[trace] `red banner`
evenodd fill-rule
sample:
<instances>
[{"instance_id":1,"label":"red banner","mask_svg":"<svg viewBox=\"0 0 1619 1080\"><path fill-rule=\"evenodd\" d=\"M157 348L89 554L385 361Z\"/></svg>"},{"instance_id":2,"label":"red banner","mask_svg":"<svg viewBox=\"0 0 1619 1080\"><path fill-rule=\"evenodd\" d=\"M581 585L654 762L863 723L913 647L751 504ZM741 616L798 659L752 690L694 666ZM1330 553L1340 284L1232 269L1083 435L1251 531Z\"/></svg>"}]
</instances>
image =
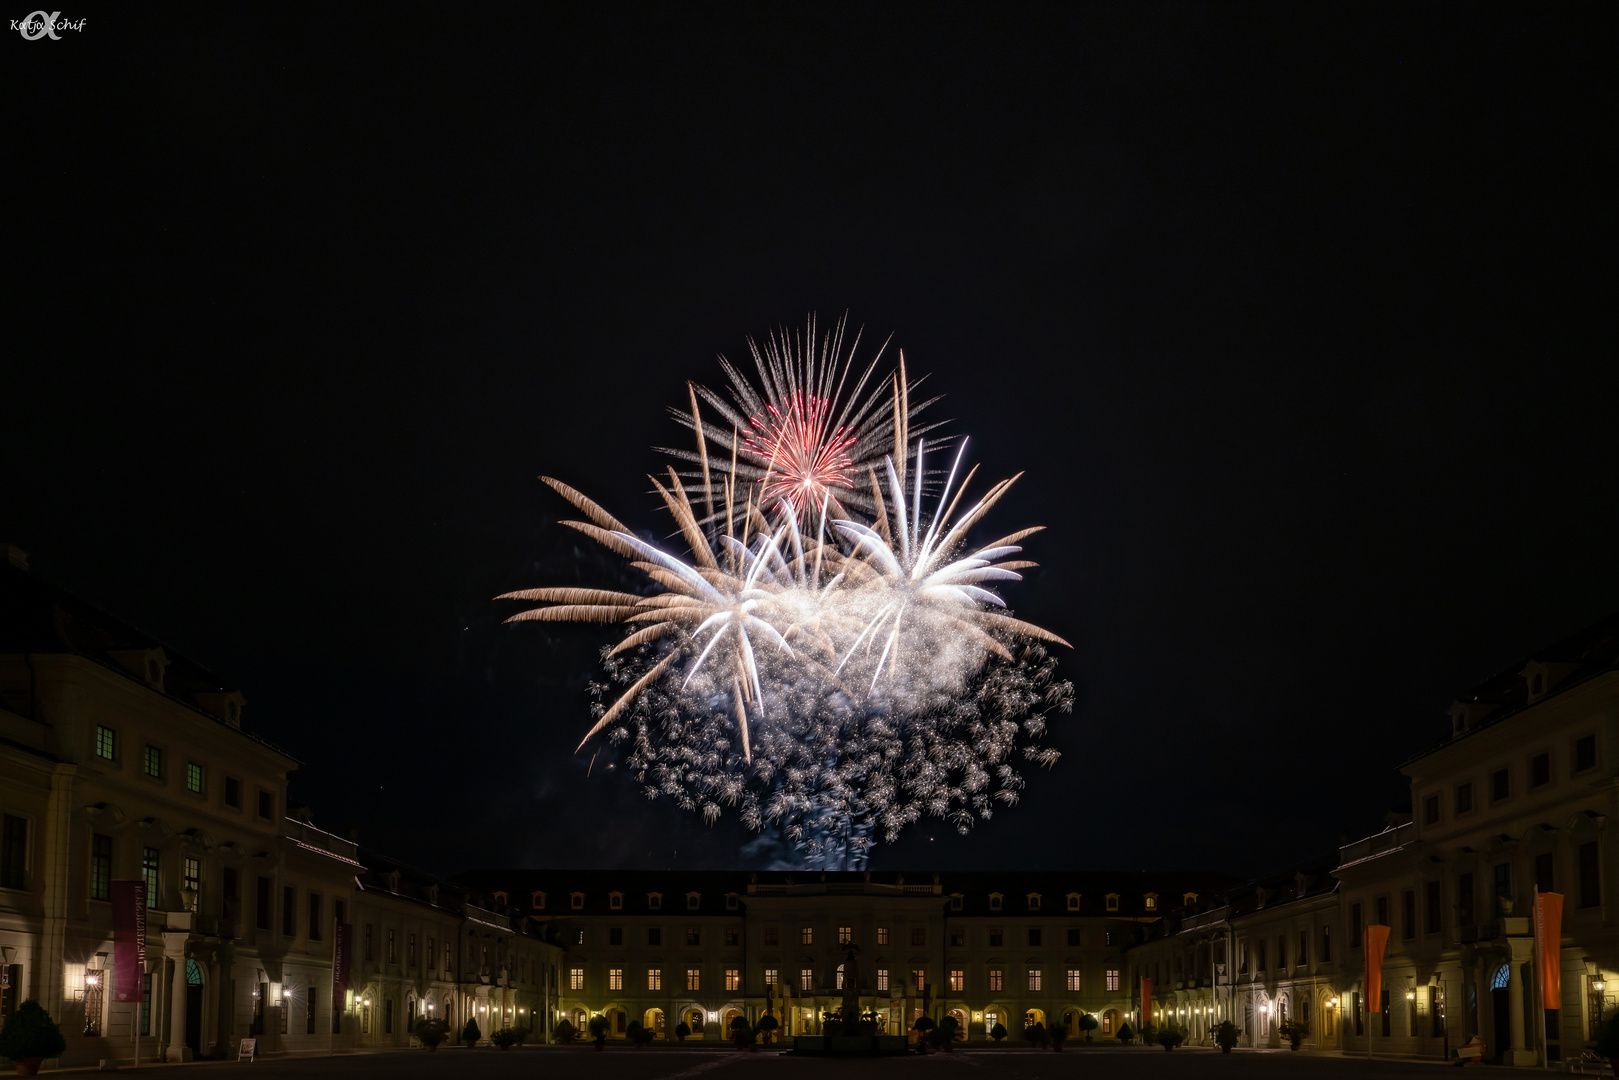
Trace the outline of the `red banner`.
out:
<instances>
[{"instance_id":1,"label":"red banner","mask_svg":"<svg viewBox=\"0 0 1619 1080\"><path fill-rule=\"evenodd\" d=\"M111 884L114 936L114 956L115 1002L140 1002L143 997L143 978L145 971L146 927L147 915L145 882L138 880L115 880Z\"/></svg>"},{"instance_id":2,"label":"red banner","mask_svg":"<svg viewBox=\"0 0 1619 1080\"><path fill-rule=\"evenodd\" d=\"M333 984L332 1007L334 1016L344 1012L345 996L349 984L352 948L353 928L352 924L341 923L336 925L333 960Z\"/></svg>"},{"instance_id":3,"label":"red banner","mask_svg":"<svg viewBox=\"0 0 1619 1080\"><path fill-rule=\"evenodd\" d=\"M1382 966L1391 929L1388 925L1370 924L1364 927L1365 983L1370 1012L1379 1014L1382 1010Z\"/></svg>"},{"instance_id":4,"label":"red banner","mask_svg":"<svg viewBox=\"0 0 1619 1080\"><path fill-rule=\"evenodd\" d=\"M1549 1010L1561 1010L1561 923L1564 898L1562 894L1537 892L1535 900L1535 938L1539 981L1541 989L1542 1007Z\"/></svg>"},{"instance_id":5,"label":"red banner","mask_svg":"<svg viewBox=\"0 0 1619 1080\"><path fill-rule=\"evenodd\" d=\"M1151 1022L1152 982L1151 978L1141 978L1142 1009L1141 1014L1141 1024L1144 1025Z\"/></svg>"}]
</instances>

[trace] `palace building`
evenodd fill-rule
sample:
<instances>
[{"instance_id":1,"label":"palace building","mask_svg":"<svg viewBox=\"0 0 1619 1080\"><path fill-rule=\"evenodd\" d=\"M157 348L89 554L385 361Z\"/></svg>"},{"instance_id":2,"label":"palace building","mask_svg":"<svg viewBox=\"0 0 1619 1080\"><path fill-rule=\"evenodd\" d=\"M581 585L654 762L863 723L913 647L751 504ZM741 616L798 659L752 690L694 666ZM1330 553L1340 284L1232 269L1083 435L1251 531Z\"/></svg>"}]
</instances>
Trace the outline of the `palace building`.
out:
<instances>
[{"instance_id":1,"label":"palace building","mask_svg":"<svg viewBox=\"0 0 1619 1080\"><path fill-rule=\"evenodd\" d=\"M1569 637L1480 685L1451 706L1448 736L1405 761L1412 799L1376 834L1253 881L1220 872L800 872L484 869L446 880L317 828L306 808L286 804L287 777L299 761L244 725L244 695L157 641L30 573L22 552L7 547L0 581L0 1015L35 997L61 1024L70 1046L58 1065L235 1055L245 1038L270 1055L407 1047L422 1016L551 1036L562 1019L581 1029L599 1015L615 1040L639 1023L657 1038L722 1039L734 1018L776 1017L784 1036L818 1033L851 985L860 1007L895 1035L950 1015L973 1041L1036 1024L1096 1018L1096 1038L1168 1023L1200 1043L1229 1019L1247 1046L1278 1046L1296 1028L1309 1048L1441 1057L1476 1036L1492 1060L1547 1066L1581 1055L1612 1008L1619 978L1615 851L1605 823L1619 817L1619 615ZM114 887L135 882L146 903L146 952L137 987L117 985ZM1541 956L1532 918L1538 893L1561 898L1561 918ZM1367 949L1387 927L1379 993L1370 994Z\"/></svg>"}]
</instances>

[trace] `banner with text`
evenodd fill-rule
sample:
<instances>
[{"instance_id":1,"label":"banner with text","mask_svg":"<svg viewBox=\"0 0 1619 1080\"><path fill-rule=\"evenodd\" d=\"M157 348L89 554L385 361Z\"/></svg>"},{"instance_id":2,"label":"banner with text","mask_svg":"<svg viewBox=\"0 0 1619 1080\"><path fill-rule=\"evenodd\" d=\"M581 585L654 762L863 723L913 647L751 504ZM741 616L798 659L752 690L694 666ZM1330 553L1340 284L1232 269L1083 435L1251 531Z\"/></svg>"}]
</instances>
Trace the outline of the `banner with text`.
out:
<instances>
[{"instance_id":1,"label":"banner with text","mask_svg":"<svg viewBox=\"0 0 1619 1080\"><path fill-rule=\"evenodd\" d=\"M341 923L336 926L333 961L333 990L332 1007L334 1016L344 1011L345 996L349 983L351 963L353 924Z\"/></svg>"},{"instance_id":2,"label":"banner with text","mask_svg":"<svg viewBox=\"0 0 1619 1080\"><path fill-rule=\"evenodd\" d=\"M1542 998L1542 1008L1550 1010L1561 1010L1561 926L1564 898L1562 894L1538 891L1535 898L1535 939L1537 967Z\"/></svg>"},{"instance_id":3,"label":"banner with text","mask_svg":"<svg viewBox=\"0 0 1619 1080\"><path fill-rule=\"evenodd\" d=\"M113 911L115 1000L119 1002L137 1002L142 1000L146 955L146 882L138 880L116 880L111 883Z\"/></svg>"},{"instance_id":4,"label":"banner with text","mask_svg":"<svg viewBox=\"0 0 1619 1080\"><path fill-rule=\"evenodd\" d=\"M1365 973L1365 983L1369 1006L1369 1012L1378 1013L1382 1011L1382 987L1383 963L1391 930L1387 925L1367 924L1364 931Z\"/></svg>"},{"instance_id":5,"label":"banner with text","mask_svg":"<svg viewBox=\"0 0 1619 1080\"><path fill-rule=\"evenodd\" d=\"M1152 994L1152 979L1143 977L1141 981L1141 997L1142 1003L1141 1014L1139 1024L1144 1025L1151 1022Z\"/></svg>"}]
</instances>

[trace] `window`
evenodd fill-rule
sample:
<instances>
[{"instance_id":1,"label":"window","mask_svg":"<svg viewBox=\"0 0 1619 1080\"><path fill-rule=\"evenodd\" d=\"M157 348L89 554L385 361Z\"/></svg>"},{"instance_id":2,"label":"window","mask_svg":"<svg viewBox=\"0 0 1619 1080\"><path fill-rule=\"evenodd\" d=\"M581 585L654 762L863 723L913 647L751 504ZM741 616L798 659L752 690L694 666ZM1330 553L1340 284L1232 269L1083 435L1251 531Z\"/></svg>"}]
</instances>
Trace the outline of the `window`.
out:
<instances>
[{"instance_id":1,"label":"window","mask_svg":"<svg viewBox=\"0 0 1619 1080\"><path fill-rule=\"evenodd\" d=\"M5 814L0 829L0 887L20 890L27 888L28 823L26 818Z\"/></svg>"},{"instance_id":2,"label":"window","mask_svg":"<svg viewBox=\"0 0 1619 1080\"><path fill-rule=\"evenodd\" d=\"M142 859L142 878L145 884L147 908L160 908L160 854L157 848L143 846Z\"/></svg>"},{"instance_id":3,"label":"window","mask_svg":"<svg viewBox=\"0 0 1619 1080\"><path fill-rule=\"evenodd\" d=\"M813 977L813 971L809 968L802 968L800 974L800 989L806 991L814 988Z\"/></svg>"},{"instance_id":4,"label":"window","mask_svg":"<svg viewBox=\"0 0 1619 1080\"><path fill-rule=\"evenodd\" d=\"M764 970L764 982L766 986L774 986L778 984L779 980L779 970L771 967Z\"/></svg>"},{"instance_id":5,"label":"window","mask_svg":"<svg viewBox=\"0 0 1619 1080\"><path fill-rule=\"evenodd\" d=\"M1457 918L1460 923L1469 924L1474 921L1474 875L1470 872L1457 875L1456 898Z\"/></svg>"},{"instance_id":6,"label":"window","mask_svg":"<svg viewBox=\"0 0 1619 1080\"><path fill-rule=\"evenodd\" d=\"M734 893L726 893L726 909L734 911L739 910L740 906L739 897Z\"/></svg>"},{"instance_id":7,"label":"window","mask_svg":"<svg viewBox=\"0 0 1619 1080\"><path fill-rule=\"evenodd\" d=\"M624 933L622 927L613 927L608 930L609 936L609 946L623 946Z\"/></svg>"},{"instance_id":8,"label":"window","mask_svg":"<svg viewBox=\"0 0 1619 1080\"><path fill-rule=\"evenodd\" d=\"M291 937L296 935L296 889L292 886L283 886L282 915L282 935Z\"/></svg>"},{"instance_id":9,"label":"window","mask_svg":"<svg viewBox=\"0 0 1619 1080\"><path fill-rule=\"evenodd\" d=\"M648 893L648 906L649 910L657 911L661 909L661 902L662 898L661 893Z\"/></svg>"},{"instance_id":10,"label":"window","mask_svg":"<svg viewBox=\"0 0 1619 1080\"><path fill-rule=\"evenodd\" d=\"M116 759L116 733L110 728L98 725L95 730L95 755L110 762Z\"/></svg>"},{"instance_id":11,"label":"window","mask_svg":"<svg viewBox=\"0 0 1619 1080\"><path fill-rule=\"evenodd\" d=\"M1002 894L996 893L991 893L989 899L989 906L991 911L998 911L1002 910Z\"/></svg>"},{"instance_id":12,"label":"window","mask_svg":"<svg viewBox=\"0 0 1619 1080\"><path fill-rule=\"evenodd\" d=\"M1067 910L1071 912L1078 912L1080 909L1080 902L1081 898L1079 894L1071 893L1067 895Z\"/></svg>"},{"instance_id":13,"label":"window","mask_svg":"<svg viewBox=\"0 0 1619 1080\"><path fill-rule=\"evenodd\" d=\"M1574 751L1574 773L1579 773L1595 768L1597 764L1596 741L1595 735L1585 735L1576 740Z\"/></svg>"},{"instance_id":14,"label":"window","mask_svg":"<svg viewBox=\"0 0 1619 1080\"><path fill-rule=\"evenodd\" d=\"M1069 968L1067 971L1067 990L1077 992L1081 990L1081 970L1076 968Z\"/></svg>"},{"instance_id":15,"label":"window","mask_svg":"<svg viewBox=\"0 0 1619 1080\"><path fill-rule=\"evenodd\" d=\"M1028 971L1028 991L1042 991L1042 970L1037 967L1031 967Z\"/></svg>"},{"instance_id":16,"label":"window","mask_svg":"<svg viewBox=\"0 0 1619 1080\"><path fill-rule=\"evenodd\" d=\"M1469 781L1458 785L1455 791L1455 813L1459 815L1470 812L1473 807L1473 798L1472 785Z\"/></svg>"},{"instance_id":17,"label":"window","mask_svg":"<svg viewBox=\"0 0 1619 1080\"><path fill-rule=\"evenodd\" d=\"M950 990L955 993L960 993L964 992L965 984L964 969L951 969L948 976Z\"/></svg>"},{"instance_id":18,"label":"window","mask_svg":"<svg viewBox=\"0 0 1619 1080\"><path fill-rule=\"evenodd\" d=\"M996 992L1002 991L1004 987L1004 973L1002 968L990 968L988 974L989 990Z\"/></svg>"},{"instance_id":19,"label":"window","mask_svg":"<svg viewBox=\"0 0 1619 1080\"><path fill-rule=\"evenodd\" d=\"M584 904L584 894L580 892L574 892L570 894L570 906L571 910L583 910Z\"/></svg>"},{"instance_id":20,"label":"window","mask_svg":"<svg viewBox=\"0 0 1619 1080\"><path fill-rule=\"evenodd\" d=\"M394 965L397 961L397 949L396 932L393 928L389 928L386 933L386 962ZM487 955L485 952L485 966L487 963Z\"/></svg>"},{"instance_id":21,"label":"window","mask_svg":"<svg viewBox=\"0 0 1619 1080\"><path fill-rule=\"evenodd\" d=\"M890 943L888 927L878 927L876 932L877 936L877 944L881 946L886 946Z\"/></svg>"},{"instance_id":22,"label":"window","mask_svg":"<svg viewBox=\"0 0 1619 1080\"><path fill-rule=\"evenodd\" d=\"M547 897L545 891L534 891L531 896L531 905L534 910L544 911L546 905L546 901Z\"/></svg>"},{"instance_id":23,"label":"window","mask_svg":"<svg viewBox=\"0 0 1619 1080\"><path fill-rule=\"evenodd\" d=\"M922 927L913 927L911 933L911 943L913 947L921 947L926 945L926 930Z\"/></svg>"},{"instance_id":24,"label":"window","mask_svg":"<svg viewBox=\"0 0 1619 1080\"><path fill-rule=\"evenodd\" d=\"M1119 911L1119 894L1107 894L1105 901L1105 907L1107 911Z\"/></svg>"},{"instance_id":25,"label":"window","mask_svg":"<svg viewBox=\"0 0 1619 1080\"><path fill-rule=\"evenodd\" d=\"M700 910L700 893L691 892L686 895L687 910Z\"/></svg>"},{"instance_id":26,"label":"window","mask_svg":"<svg viewBox=\"0 0 1619 1080\"><path fill-rule=\"evenodd\" d=\"M1381 1002L1382 1036L1387 1037L1391 1034L1390 991L1386 988L1381 991Z\"/></svg>"},{"instance_id":27,"label":"window","mask_svg":"<svg viewBox=\"0 0 1619 1080\"><path fill-rule=\"evenodd\" d=\"M701 933L699 928L687 928L685 934L685 942L688 947L695 947L700 946L701 938Z\"/></svg>"},{"instance_id":28,"label":"window","mask_svg":"<svg viewBox=\"0 0 1619 1080\"><path fill-rule=\"evenodd\" d=\"M1256 966L1256 972L1267 972L1267 943L1264 939L1256 940L1255 946Z\"/></svg>"},{"instance_id":29,"label":"window","mask_svg":"<svg viewBox=\"0 0 1619 1080\"><path fill-rule=\"evenodd\" d=\"M616 892L609 892L609 910L621 910L623 906L623 898L622 893Z\"/></svg>"},{"instance_id":30,"label":"window","mask_svg":"<svg viewBox=\"0 0 1619 1080\"><path fill-rule=\"evenodd\" d=\"M226 777L224 788L224 802L227 807L240 810L242 805L241 800L240 781L233 777Z\"/></svg>"},{"instance_id":31,"label":"window","mask_svg":"<svg viewBox=\"0 0 1619 1080\"><path fill-rule=\"evenodd\" d=\"M608 989L614 991L621 991L623 988L623 968L610 968L608 974Z\"/></svg>"},{"instance_id":32,"label":"window","mask_svg":"<svg viewBox=\"0 0 1619 1080\"><path fill-rule=\"evenodd\" d=\"M876 987L878 991L886 992L889 988L889 976L888 969L884 968L879 968L876 973L877 982Z\"/></svg>"},{"instance_id":33,"label":"window","mask_svg":"<svg viewBox=\"0 0 1619 1080\"><path fill-rule=\"evenodd\" d=\"M570 989L577 991L582 991L585 986L585 973L583 968L576 967L570 969Z\"/></svg>"},{"instance_id":34,"label":"window","mask_svg":"<svg viewBox=\"0 0 1619 1080\"><path fill-rule=\"evenodd\" d=\"M271 891L272 882L269 877L259 876L256 881L255 908L255 924L257 929L267 931L272 930L272 919L273 899ZM371 958L368 951L367 959Z\"/></svg>"},{"instance_id":35,"label":"window","mask_svg":"<svg viewBox=\"0 0 1619 1080\"><path fill-rule=\"evenodd\" d=\"M144 749L143 762L143 771L148 777L161 778L163 774L162 769L162 750L148 744Z\"/></svg>"},{"instance_id":36,"label":"window","mask_svg":"<svg viewBox=\"0 0 1619 1080\"><path fill-rule=\"evenodd\" d=\"M1497 802L1507 799L1510 794L1510 773L1506 767L1498 770L1491 775L1491 802Z\"/></svg>"},{"instance_id":37,"label":"window","mask_svg":"<svg viewBox=\"0 0 1619 1080\"><path fill-rule=\"evenodd\" d=\"M1076 928L1069 928L1067 931L1067 943L1068 947L1073 948L1080 947L1082 943L1082 934L1080 929Z\"/></svg>"},{"instance_id":38,"label":"window","mask_svg":"<svg viewBox=\"0 0 1619 1080\"><path fill-rule=\"evenodd\" d=\"M1041 910L1041 903L1042 899L1041 894L1035 893L1027 895L1027 906L1029 911L1037 911Z\"/></svg>"},{"instance_id":39,"label":"window","mask_svg":"<svg viewBox=\"0 0 1619 1080\"><path fill-rule=\"evenodd\" d=\"M204 794L204 775L203 766L193 762L187 764L185 782L187 791L194 794Z\"/></svg>"},{"instance_id":40,"label":"window","mask_svg":"<svg viewBox=\"0 0 1619 1080\"><path fill-rule=\"evenodd\" d=\"M966 935L964 929L951 929L949 939L951 947L965 947L965 939Z\"/></svg>"},{"instance_id":41,"label":"window","mask_svg":"<svg viewBox=\"0 0 1619 1080\"><path fill-rule=\"evenodd\" d=\"M407 955L406 966L410 969L415 969L417 965L417 937L416 933L412 932L407 935Z\"/></svg>"},{"instance_id":42,"label":"window","mask_svg":"<svg viewBox=\"0 0 1619 1080\"><path fill-rule=\"evenodd\" d=\"M1248 954L1248 946L1246 940L1238 942L1238 974L1244 974L1249 971Z\"/></svg>"},{"instance_id":43,"label":"window","mask_svg":"<svg viewBox=\"0 0 1619 1080\"><path fill-rule=\"evenodd\" d=\"M1001 928L993 928L988 931L988 943L991 948L999 948L1003 947L1004 933Z\"/></svg>"},{"instance_id":44,"label":"window","mask_svg":"<svg viewBox=\"0 0 1619 1080\"><path fill-rule=\"evenodd\" d=\"M1530 788L1537 788L1550 783L1551 771L1549 753L1544 752L1532 757L1530 764Z\"/></svg>"},{"instance_id":45,"label":"window","mask_svg":"<svg viewBox=\"0 0 1619 1080\"><path fill-rule=\"evenodd\" d=\"M962 911L964 906L964 898L960 893L954 894L950 897L950 910L954 912Z\"/></svg>"},{"instance_id":46,"label":"window","mask_svg":"<svg viewBox=\"0 0 1619 1080\"><path fill-rule=\"evenodd\" d=\"M148 1037L151 1033L152 974L145 974L142 978L142 996L139 1015L139 1034Z\"/></svg>"},{"instance_id":47,"label":"window","mask_svg":"<svg viewBox=\"0 0 1619 1080\"><path fill-rule=\"evenodd\" d=\"M1511 868L1510 863L1503 863L1494 866L1494 874L1495 896L1499 899L1513 896Z\"/></svg>"},{"instance_id":48,"label":"window","mask_svg":"<svg viewBox=\"0 0 1619 1080\"><path fill-rule=\"evenodd\" d=\"M656 947L661 946L661 928L657 927L647 928L647 945Z\"/></svg>"},{"instance_id":49,"label":"window","mask_svg":"<svg viewBox=\"0 0 1619 1080\"><path fill-rule=\"evenodd\" d=\"M728 991L735 991L740 989L740 973L739 969L725 969L724 978L724 988Z\"/></svg>"},{"instance_id":50,"label":"window","mask_svg":"<svg viewBox=\"0 0 1619 1080\"><path fill-rule=\"evenodd\" d=\"M1357 1036L1364 1036L1364 1014L1362 1008L1362 1003L1361 994L1357 992L1353 994L1353 1012L1354 1016L1355 1032Z\"/></svg>"},{"instance_id":51,"label":"window","mask_svg":"<svg viewBox=\"0 0 1619 1080\"><path fill-rule=\"evenodd\" d=\"M428 937L427 942L425 955L427 968L430 971L437 971L437 940L433 937Z\"/></svg>"},{"instance_id":52,"label":"window","mask_svg":"<svg viewBox=\"0 0 1619 1080\"><path fill-rule=\"evenodd\" d=\"M1374 901L1376 916L1376 924L1388 926L1391 925L1388 912L1388 898L1385 896L1378 896Z\"/></svg>"},{"instance_id":53,"label":"window","mask_svg":"<svg viewBox=\"0 0 1619 1080\"><path fill-rule=\"evenodd\" d=\"M1105 989L1110 992L1117 992L1120 988L1120 969L1106 969L1105 976Z\"/></svg>"},{"instance_id":54,"label":"window","mask_svg":"<svg viewBox=\"0 0 1619 1080\"><path fill-rule=\"evenodd\" d=\"M647 969L647 989L651 991L656 991L661 990L661 969L653 967Z\"/></svg>"},{"instance_id":55,"label":"window","mask_svg":"<svg viewBox=\"0 0 1619 1080\"><path fill-rule=\"evenodd\" d=\"M95 833L92 837L90 873L90 896L91 900L110 901L110 887L113 857L113 842L111 837Z\"/></svg>"},{"instance_id":56,"label":"window","mask_svg":"<svg viewBox=\"0 0 1619 1080\"><path fill-rule=\"evenodd\" d=\"M1549 852L1545 852L1536 855L1534 865L1536 888L1541 892L1554 892L1554 876L1553 855Z\"/></svg>"},{"instance_id":57,"label":"window","mask_svg":"<svg viewBox=\"0 0 1619 1080\"><path fill-rule=\"evenodd\" d=\"M1144 905L1146 910L1151 911L1155 911L1157 906L1157 898L1155 894L1147 894L1144 899Z\"/></svg>"},{"instance_id":58,"label":"window","mask_svg":"<svg viewBox=\"0 0 1619 1080\"><path fill-rule=\"evenodd\" d=\"M1578 852L1580 907L1585 908L1594 908L1601 904L1599 849L1596 840L1579 845Z\"/></svg>"},{"instance_id":59,"label":"window","mask_svg":"<svg viewBox=\"0 0 1619 1080\"><path fill-rule=\"evenodd\" d=\"M852 928L847 926L839 926L837 929L837 942L841 945L846 945L852 942Z\"/></svg>"},{"instance_id":60,"label":"window","mask_svg":"<svg viewBox=\"0 0 1619 1080\"><path fill-rule=\"evenodd\" d=\"M911 969L911 983L914 990L919 994L925 991L925 969Z\"/></svg>"},{"instance_id":61,"label":"window","mask_svg":"<svg viewBox=\"0 0 1619 1080\"><path fill-rule=\"evenodd\" d=\"M1304 967L1308 965L1308 956L1310 933L1308 929L1299 931L1298 948L1296 962L1299 967Z\"/></svg>"},{"instance_id":62,"label":"window","mask_svg":"<svg viewBox=\"0 0 1619 1080\"><path fill-rule=\"evenodd\" d=\"M763 930L763 944L770 947L779 946L779 927L775 926L766 926ZM879 930L879 939L880 943L887 943L883 937L883 932Z\"/></svg>"},{"instance_id":63,"label":"window","mask_svg":"<svg viewBox=\"0 0 1619 1080\"><path fill-rule=\"evenodd\" d=\"M273 820L275 813L275 798L272 792L260 791L258 795L258 816L265 820Z\"/></svg>"},{"instance_id":64,"label":"window","mask_svg":"<svg viewBox=\"0 0 1619 1080\"><path fill-rule=\"evenodd\" d=\"M696 991L700 990L700 968L686 968L686 989L689 991Z\"/></svg>"},{"instance_id":65,"label":"window","mask_svg":"<svg viewBox=\"0 0 1619 1080\"><path fill-rule=\"evenodd\" d=\"M1042 944L1042 930L1039 928L1029 928L1027 931L1027 943L1029 947L1040 947Z\"/></svg>"},{"instance_id":66,"label":"window","mask_svg":"<svg viewBox=\"0 0 1619 1080\"><path fill-rule=\"evenodd\" d=\"M809 926L803 926L801 929L801 945L813 945L813 928Z\"/></svg>"},{"instance_id":67,"label":"window","mask_svg":"<svg viewBox=\"0 0 1619 1080\"><path fill-rule=\"evenodd\" d=\"M447 977L452 974L451 945L447 940L443 951L443 969Z\"/></svg>"},{"instance_id":68,"label":"window","mask_svg":"<svg viewBox=\"0 0 1619 1080\"><path fill-rule=\"evenodd\" d=\"M1320 960L1323 964L1332 961L1332 943L1330 931L1330 926L1322 926L1322 934Z\"/></svg>"},{"instance_id":69,"label":"window","mask_svg":"<svg viewBox=\"0 0 1619 1080\"><path fill-rule=\"evenodd\" d=\"M1284 935L1278 937L1277 964L1278 970L1285 971L1288 966L1287 961L1287 937Z\"/></svg>"},{"instance_id":70,"label":"window","mask_svg":"<svg viewBox=\"0 0 1619 1080\"><path fill-rule=\"evenodd\" d=\"M1425 797L1423 803L1423 825L1434 825L1438 823L1440 818L1440 799L1438 794L1432 794Z\"/></svg>"},{"instance_id":71,"label":"window","mask_svg":"<svg viewBox=\"0 0 1619 1080\"><path fill-rule=\"evenodd\" d=\"M1404 890L1402 894L1402 938L1411 939L1415 937L1417 932L1416 919L1416 894L1414 890Z\"/></svg>"}]
</instances>

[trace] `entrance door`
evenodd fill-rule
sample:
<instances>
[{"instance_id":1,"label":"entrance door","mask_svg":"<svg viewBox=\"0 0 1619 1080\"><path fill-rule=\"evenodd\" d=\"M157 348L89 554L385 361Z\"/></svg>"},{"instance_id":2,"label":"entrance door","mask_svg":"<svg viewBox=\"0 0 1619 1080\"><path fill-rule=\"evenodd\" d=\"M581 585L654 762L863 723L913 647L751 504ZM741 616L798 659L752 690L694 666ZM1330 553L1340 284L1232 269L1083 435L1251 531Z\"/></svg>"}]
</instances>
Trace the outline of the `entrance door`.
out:
<instances>
[{"instance_id":1,"label":"entrance door","mask_svg":"<svg viewBox=\"0 0 1619 1080\"><path fill-rule=\"evenodd\" d=\"M1493 1030L1495 1045L1492 1049L1495 1051L1492 1060L1497 1064L1501 1064L1511 1046L1511 1021L1510 990L1506 987L1491 989L1494 1026Z\"/></svg>"},{"instance_id":2,"label":"entrance door","mask_svg":"<svg viewBox=\"0 0 1619 1080\"><path fill-rule=\"evenodd\" d=\"M186 1010L185 1043L191 1050L195 1058L202 1058L201 1039L203 1002L203 989L201 985L187 983L185 1005Z\"/></svg>"}]
</instances>

